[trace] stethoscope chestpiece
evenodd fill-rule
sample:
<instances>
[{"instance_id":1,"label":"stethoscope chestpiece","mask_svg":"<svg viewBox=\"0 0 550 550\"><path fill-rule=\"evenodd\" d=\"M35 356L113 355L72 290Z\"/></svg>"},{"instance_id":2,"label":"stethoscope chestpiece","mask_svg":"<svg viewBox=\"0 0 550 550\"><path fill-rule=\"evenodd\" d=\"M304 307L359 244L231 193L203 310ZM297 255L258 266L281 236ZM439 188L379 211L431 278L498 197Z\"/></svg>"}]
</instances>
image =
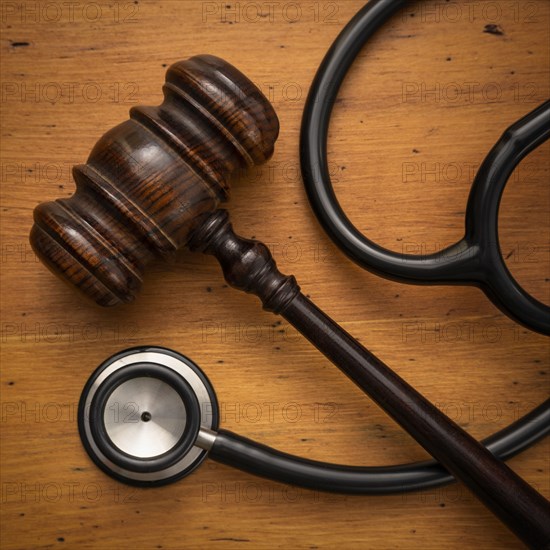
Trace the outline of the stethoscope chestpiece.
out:
<instances>
[{"instance_id":1,"label":"stethoscope chestpiece","mask_svg":"<svg viewBox=\"0 0 550 550\"><path fill-rule=\"evenodd\" d=\"M173 482L189 474L206 458L207 450L196 445L197 438L218 429L219 411L216 396L209 380L199 367L188 358L171 350L158 347L139 347L126 350L111 357L101 364L88 380L80 399L78 414L78 424L81 439L86 450L98 467L117 480L140 486L157 486Z\"/></svg>"}]
</instances>

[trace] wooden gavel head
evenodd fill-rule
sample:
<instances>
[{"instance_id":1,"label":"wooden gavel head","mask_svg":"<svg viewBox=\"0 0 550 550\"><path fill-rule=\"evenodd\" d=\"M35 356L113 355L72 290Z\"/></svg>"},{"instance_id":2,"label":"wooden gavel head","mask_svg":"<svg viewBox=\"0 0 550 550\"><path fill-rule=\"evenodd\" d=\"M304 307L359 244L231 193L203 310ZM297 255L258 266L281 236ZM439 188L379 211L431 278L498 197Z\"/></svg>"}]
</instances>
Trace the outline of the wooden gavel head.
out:
<instances>
[{"instance_id":1,"label":"wooden gavel head","mask_svg":"<svg viewBox=\"0 0 550 550\"><path fill-rule=\"evenodd\" d=\"M174 64L167 71L163 103L156 107L133 107L130 112L130 119L107 132L95 145L86 164L73 167L76 191L72 197L41 204L34 211L34 223L30 236L31 245L38 256L52 271L74 285L100 305L109 306L132 301L139 290L146 265L155 257L168 257L186 245L191 231L199 220L228 198L230 176L237 170L264 163L272 156L279 129L278 119L268 100L252 82L230 64L214 56L201 55Z\"/></svg>"}]
</instances>

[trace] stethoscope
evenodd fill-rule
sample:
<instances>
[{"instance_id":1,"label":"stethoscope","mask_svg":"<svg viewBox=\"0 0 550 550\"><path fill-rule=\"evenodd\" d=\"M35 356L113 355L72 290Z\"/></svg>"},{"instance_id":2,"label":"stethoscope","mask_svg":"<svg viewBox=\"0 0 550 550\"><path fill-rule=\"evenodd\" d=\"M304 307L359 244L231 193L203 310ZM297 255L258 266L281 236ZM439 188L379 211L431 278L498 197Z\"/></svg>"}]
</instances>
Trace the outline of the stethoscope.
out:
<instances>
[{"instance_id":1,"label":"stethoscope","mask_svg":"<svg viewBox=\"0 0 550 550\"><path fill-rule=\"evenodd\" d=\"M142 486L154 486L173 482L191 473L206 457L270 479L321 490L360 494L384 494L417 490L439 486L453 481L453 477L434 460L386 467L355 467L318 462L287 454L219 428L219 410L213 386L198 366L185 356L162 347L141 347L124 351L108 359L98 367L85 386L79 405L79 432L85 448L95 463L108 474L121 481ZM329 176L326 141L330 115L341 83L364 43L385 21L405 4L405 0L371 0L346 26L328 52L317 73L305 107L301 137L301 159L303 178L311 204L321 224L337 245L358 264L382 276L409 283L477 285L507 315L533 330L550 334L550 309L525 292L516 282L506 267L498 243L498 210L504 187L513 170L524 157L550 137L550 101L546 102L510 127L487 156L474 181L466 210L466 235L460 242L437 254L419 257L393 253L370 241L353 226L337 202ZM503 460L520 452L550 433L550 399L483 442L494 454Z\"/></svg>"},{"instance_id":2,"label":"stethoscope","mask_svg":"<svg viewBox=\"0 0 550 550\"><path fill-rule=\"evenodd\" d=\"M207 457L258 476L311 489L352 494L389 494L435 487L452 482L454 478L434 460L384 467L356 467L315 461L284 453L219 427L220 414L216 394L206 375L192 360L174 351L159 347L137 347L116 354L100 365L87 382L79 402L78 423L81 439L87 452L98 467L119 481L138 486L159 486L179 480L194 471ZM549 431L550 415L547 402L483 442L493 453L503 459L513 456L545 435Z\"/></svg>"}]
</instances>

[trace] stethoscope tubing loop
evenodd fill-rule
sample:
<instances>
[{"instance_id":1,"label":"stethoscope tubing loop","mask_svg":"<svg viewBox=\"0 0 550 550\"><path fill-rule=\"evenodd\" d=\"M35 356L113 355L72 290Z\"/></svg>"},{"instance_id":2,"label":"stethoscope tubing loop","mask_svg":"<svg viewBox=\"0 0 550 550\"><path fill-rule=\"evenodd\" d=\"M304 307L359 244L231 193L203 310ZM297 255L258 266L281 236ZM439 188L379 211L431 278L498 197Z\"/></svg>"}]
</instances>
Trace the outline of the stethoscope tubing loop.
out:
<instances>
[{"instance_id":1,"label":"stethoscope tubing loop","mask_svg":"<svg viewBox=\"0 0 550 550\"><path fill-rule=\"evenodd\" d=\"M385 249L362 234L351 222L339 204L332 185L328 164L327 139L331 114L340 87L354 61L365 43L382 24L404 6L404 0L371 0L356 15L341 32L321 63L313 82L305 105L300 136L300 157L304 185L313 210L326 233L349 258L362 267L382 277L411 284L451 284L474 285L482 289L491 301L509 317L535 331L550 335L550 309L523 290L510 273L502 256L498 236L498 211L503 191L513 170L525 156L549 138L550 101L545 102L506 130L498 142L488 155L477 174L470 193L465 218L465 237L455 244L439 252L425 255L402 254Z\"/></svg>"}]
</instances>

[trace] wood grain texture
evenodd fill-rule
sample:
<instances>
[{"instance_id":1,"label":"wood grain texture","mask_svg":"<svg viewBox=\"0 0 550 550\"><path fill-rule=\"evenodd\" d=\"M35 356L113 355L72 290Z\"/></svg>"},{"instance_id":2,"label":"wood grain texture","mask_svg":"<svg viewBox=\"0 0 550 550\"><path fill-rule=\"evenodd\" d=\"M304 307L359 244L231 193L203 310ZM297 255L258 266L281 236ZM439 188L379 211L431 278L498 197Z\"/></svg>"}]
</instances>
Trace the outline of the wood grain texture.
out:
<instances>
[{"instance_id":1,"label":"wood grain texture","mask_svg":"<svg viewBox=\"0 0 550 550\"><path fill-rule=\"evenodd\" d=\"M278 448L317 459L352 464L390 464L425 458L425 453L292 328L259 308L258 300L227 288L213 259L185 252L171 265L158 265L146 276L142 294L134 304L107 311L90 304L53 277L34 257L27 240L35 205L75 191L69 168L82 163L101 134L125 119L134 104L159 104L166 65L203 52L224 57L253 79L273 102L282 125L273 160L235 181L229 206L236 231L269 244L282 271L295 274L306 294L352 334L477 438L502 428L548 396L549 352L547 339L518 327L494 308L476 288L410 287L374 277L348 262L318 229L298 176L298 138L301 110L314 72L337 32L362 5L361 1L280 3L184 2L99 3L101 14L85 3L36 14L36 2L2 2L2 80L1 177L2 287L1 455L2 547L174 548L223 547L516 548L519 544L461 485L403 496L355 497L322 494L273 484L210 462L181 483L150 491L132 489L107 478L94 467L81 447L76 428L76 405L83 385L94 368L110 354L130 345L157 343L188 354L207 371L221 400L222 426ZM475 169L504 129L549 96L549 4L541 1L439 2L413 3L367 46L344 85L332 121L329 158L339 198L356 226L386 247L403 252L435 251L461 238L466 198ZM548 144L520 164L504 194L500 241L510 268L522 285L545 303L549 302ZM547 440L509 462L512 468L549 498L550 494L550 448Z\"/></svg>"}]
</instances>

